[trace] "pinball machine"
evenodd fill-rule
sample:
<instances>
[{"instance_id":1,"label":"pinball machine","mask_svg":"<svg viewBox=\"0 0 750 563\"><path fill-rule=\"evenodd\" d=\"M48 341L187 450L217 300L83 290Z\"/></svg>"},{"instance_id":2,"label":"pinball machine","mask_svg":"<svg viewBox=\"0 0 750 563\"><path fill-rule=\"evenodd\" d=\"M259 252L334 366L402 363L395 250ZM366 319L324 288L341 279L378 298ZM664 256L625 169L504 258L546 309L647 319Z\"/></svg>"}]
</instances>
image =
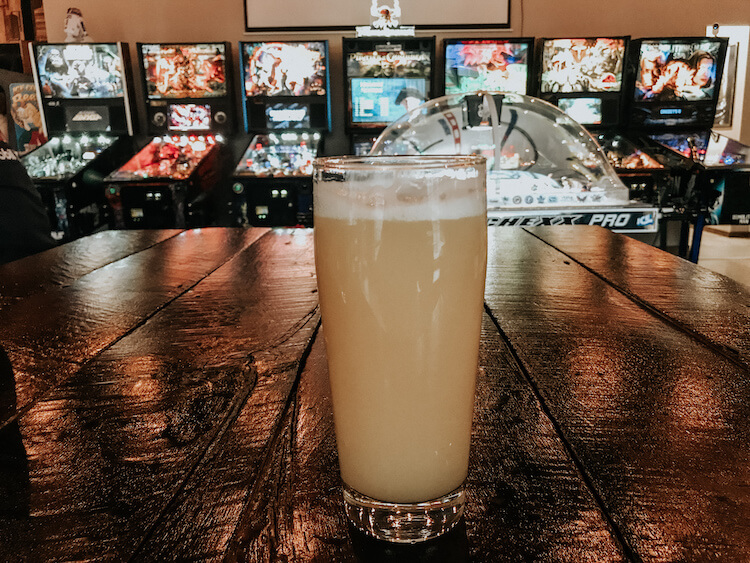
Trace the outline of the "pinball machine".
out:
<instances>
[{"instance_id":1,"label":"pinball machine","mask_svg":"<svg viewBox=\"0 0 750 563\"><path fill-rule=\"evenodd\" d=\"M630 36L611 37L565 38L548 38L542 40L541 47L538 83L538 95L543 99L557 106L593 134L619 176L628 187L630 198L648 204L659 204L659 195L671 185L670 167L664 164L639 141L628 138L623 131L626 120L626 93L628 86L627 61L631 43Z\"/></svg>"},{"instance_id":2,"label":"pinball machine","mask_svg":"<svg viewBox=\"0 0 750 563\"><path fill-rule=\"evenodd\" d=\"M102 182L105 175L123 163L132 153L133 118L132 113L132 93L130 89L128 47L123 43L51 44L30 44L33 72L44 129L47 133L48 141L22 157L22 161L39 192L48 211L54 239L66 241L88 234L106 226L107 205L102 193Z\"/></svg>"},{"instance_id":3,"label":"pinball machine","mask_svg":"<svg viewBox=\"0 0 750 563\"><path fill-rule=\"evenodd\" d=\"M234 112L229 43L202 43L138 44L139 65L142 77L150 141L127 162L105 178L105 194L111 208L110 227L115 228L163 228L210 225L216 214L217 187L227 172L228 154L224 140L234 130Z\"/></svg>"},{"instance_id":4,"label":"pinball machine","mask_svg":"<svg viewBox=\"0 0 750 563\"><path fill-rule=\"evenodd\" d=\"M639 39L635 42L630 61L630 71L633 75L632 88L628 93L627 134L671 162L680 161L688 173L683 173L679 181L664 202L672 211L665 218L681 220L678 254L696 261L702 228L709 216L709 209L716 207L721 192L716 183L732 171L733 165L714 164L711 169L703 164L711 138L728 42L726 38L710 37L656 37ZM692 226L693 242L687 242Z\"/></svg>"},{"instance_id":5,"label":"pinball machine","mask_svg":"<svg viewBox=\"0 0 750 563\"><path fill-rule=\"evenodd\" d=\"M244 122L247 135L239 141L239 159L234 159L235 165L232 180L231 217L234 225L279 226L312 226L312 161L323 149L324 136L331 128L329 63L327 41L274 41L270 42L241 42L239 46Z\"/></svg>"},{"instance_id":6,"label":"pinball machine","mask_svg":"<svg viewBox=\"0 0 750 563\"><path fill-rule=\"evenodd\" d=\"M692 193L696 203L691 211L691 216L693 223L693 241L690 246L688 258L697 262L703 226L731 225L750 226L750 147L712 130L689 133L664 133L653 136L659 144L694 163L696 172ZM687 241L682 240L683 252L688 252Z\"/></svg>"},{"instance_id":7,"label":"pinball machine","mask_svg":"<svg viewBox=\"0 0 750 563\"><path fill-rule=\"evenodd\" d=\"M387 125L434 96L435 91L435 37L375 37L365 38L343 38L344 75L346 108L346 128L351 140L350 145L353 155L363 155L368 153L378 136Z\"/></svg>"}]
</instances>

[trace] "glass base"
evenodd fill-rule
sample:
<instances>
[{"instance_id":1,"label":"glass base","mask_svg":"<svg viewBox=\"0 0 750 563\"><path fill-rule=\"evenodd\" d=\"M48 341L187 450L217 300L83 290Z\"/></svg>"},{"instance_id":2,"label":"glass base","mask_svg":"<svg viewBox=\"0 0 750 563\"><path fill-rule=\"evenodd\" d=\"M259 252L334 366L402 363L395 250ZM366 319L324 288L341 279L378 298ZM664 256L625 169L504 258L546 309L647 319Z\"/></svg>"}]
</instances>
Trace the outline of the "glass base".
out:
<instances>
[{"instance_id":1,"label":"glass base","mask_svg":"<svg viewBox=\"0 0 750 563\"><path fill-rule=\"evenodd\" d=\"M448 494L433 500L417 503L394 503L377 500L361 494L344 484L343 491L345 510L348 517L356 527L369 535L382 540L398 543L415 543L425 541L446 533L458 523L464 512L465 493L463 485Z\"/></svg>"}]
</instances>

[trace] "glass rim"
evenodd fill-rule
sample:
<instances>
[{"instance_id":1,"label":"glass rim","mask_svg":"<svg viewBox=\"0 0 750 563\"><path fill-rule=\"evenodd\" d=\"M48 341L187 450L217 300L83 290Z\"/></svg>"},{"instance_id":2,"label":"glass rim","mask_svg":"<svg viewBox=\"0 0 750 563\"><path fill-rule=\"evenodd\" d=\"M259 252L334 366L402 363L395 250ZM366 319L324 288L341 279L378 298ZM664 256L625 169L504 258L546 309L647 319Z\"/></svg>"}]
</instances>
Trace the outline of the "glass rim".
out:
<instances>
[{"instance_id":1,"label":"glass rim","mask_svg":"<svg viewBox=\"0 0 750 563\"><path fill-rule=\"evenodd\" d=\"M394 170L408 168L431 169L438 169L486 166L486 158L481 155L430 155L350 155L319 157L313 160L313 170L366 170L374 168Z\"/></svg>"}]
</instances>

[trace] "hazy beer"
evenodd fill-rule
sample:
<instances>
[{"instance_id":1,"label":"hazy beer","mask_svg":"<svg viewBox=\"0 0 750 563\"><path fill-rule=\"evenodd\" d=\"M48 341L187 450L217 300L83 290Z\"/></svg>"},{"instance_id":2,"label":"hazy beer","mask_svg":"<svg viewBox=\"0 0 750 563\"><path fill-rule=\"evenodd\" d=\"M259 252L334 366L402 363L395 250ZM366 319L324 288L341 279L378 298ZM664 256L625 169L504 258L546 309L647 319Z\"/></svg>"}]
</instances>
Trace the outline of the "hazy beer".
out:
<instances>
[{"instance_id":1,"label":"hazy beer","mask_svg":"<svg viewBox=\"0 0 750 563\"><path fill-rule=\"evenodd\" d=\"M462 487L467 471L486 264L486 205L484 160L480 157L347 157L319 160L316 164L314 194L316 266L333 401L339 458L348 516L369 533L392 541L418 541L449 529L454 522L443 521L439 530L414 530L405 533L401 523L396 531L367 529L376 511L385 511L383 522L393 522L392 512L422 511L416 506L427 501L433 512L422 519L431 523L443 505L457 521L464 505ZM409 516L410 525L420 526L420 514ZM364 525L354 512L367 512Z\"/></svg>"}]
</instances>

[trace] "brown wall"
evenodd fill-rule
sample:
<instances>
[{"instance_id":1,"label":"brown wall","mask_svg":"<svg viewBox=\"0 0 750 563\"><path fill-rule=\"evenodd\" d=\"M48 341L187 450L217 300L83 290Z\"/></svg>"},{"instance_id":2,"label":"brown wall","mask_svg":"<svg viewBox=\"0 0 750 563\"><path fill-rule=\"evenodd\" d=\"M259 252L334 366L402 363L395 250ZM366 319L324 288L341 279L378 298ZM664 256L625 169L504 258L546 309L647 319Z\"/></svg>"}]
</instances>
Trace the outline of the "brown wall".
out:
<instances>
[{"instance_id":1,"label":"brown wall","mask_svg":"<svg viewBox=\"0 0 750 563\"><path fill-rule=\"evenodd\" d=\"M344 134L343 89L341 74L341 33L305 33L296 35L287 33L245 34L244 0L66 0L44 0L44 5L49 42L62 41L65 13L68 7L75 6L82 9L90 36L96 41L125 41L130 43L133 57L135 42L206 41L230 41L234 46L235 66L237 59L236 45L238 41L262 38L288 39L312 38L329 40L332 74L332 100L334 132L326 141L327 153L333 154L347 151ZM554 36L629 35L633 37L705 35L706 26L716 22L725 25L750 25L750 0L630 0L624 3L607 0L511 0L511 29L492 32L425 32L420 34L437 35L438 42L445 37L489 35L498 36ZM750 88L746 88L740 141L750 144ZM482 5L492 0L451 0L464 2L466 10L477 10L477 21L481 21ZM404 24L419 23L418 15L409 15L408 0L401 0ZM268 0L264 7L269 10L283 9L283 0ZM304 21L295 21L294 14L290 14L289 25L304 25ZM439 10L439 3L447 0L436 0L435 5ZM346 0L365 2L369 0Z\"/></svg>"}]
</instances>

